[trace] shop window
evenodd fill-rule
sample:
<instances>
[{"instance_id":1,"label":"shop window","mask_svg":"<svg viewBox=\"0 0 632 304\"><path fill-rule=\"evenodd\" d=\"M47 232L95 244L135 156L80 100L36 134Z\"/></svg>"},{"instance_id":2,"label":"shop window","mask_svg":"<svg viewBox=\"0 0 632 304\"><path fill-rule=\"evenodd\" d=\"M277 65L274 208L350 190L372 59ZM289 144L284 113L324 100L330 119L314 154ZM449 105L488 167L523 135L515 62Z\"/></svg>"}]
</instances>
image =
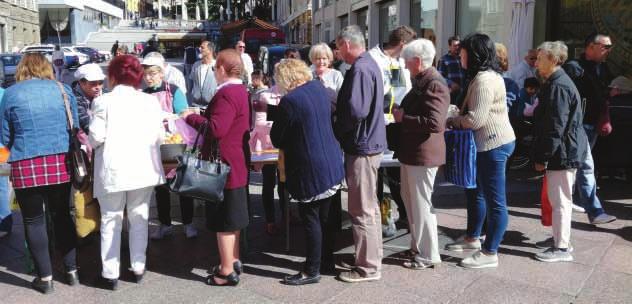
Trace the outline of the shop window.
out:
<instances>
[{"instance_id":1,"label":"shop window","mask_svg":"<svg viewBox=\"0 0 632 304\"><path fill-rule=\"evenodd\" d=\"M438 0L413 0L411 3L410 18L411 22L410 26L417 32L418 36L428 39L435 42L436 38L434 30L436 29L438 10Z\"/></svg>"},{"instance_id":2,"label":"shop window","mask_svg":"<svg viewBox=\"0 0 632 304\"><path fill-rule=\"evenodd\" d=\"M344 28L349 25L348 19L348 15L344 15L344 16L339 17L339 21L340 29Z\"/></svg>"},{"instance_id":3,"label":"shop window","mask_svg":"<svg viewBox=\"0 0 632 304\"><path fill-rule=\"evenodd\" d=\"M379 13L379 25L380 32L379 40L381 44L387 42L390 32L398 26L397 17L397 5L395 1L391 1L385 3L380 6Z\"/></svg>"},{"instance_id":4,"label":"shop window","mask_svg":"<svg viewBox=\"0 0 632 304\"><path fill-rule=\"evenodd\" d=\"M357 14L357 24L360 28L363 31L365 40L365 44L368 44L368 9L363 9L365 10L358 11Z\"/></svg>"},{"instance_id":5,"label":"shop window","mask_svg":"<svg viewBox=\"0 0 632 304\"><path fill-rule=\"evenodd\" d=\"M459 0L457 6L458 13L457 26L458 34L462 37L474 32L480 32L489 35L492 40L497 41L502 41L503 31L512 25L506 23L503 12L506 8L504 6L505 1L487 0L473 0L467 1L463 0ZM491 3L493 7L488 7Z\"/></svg>"}]
</instances>

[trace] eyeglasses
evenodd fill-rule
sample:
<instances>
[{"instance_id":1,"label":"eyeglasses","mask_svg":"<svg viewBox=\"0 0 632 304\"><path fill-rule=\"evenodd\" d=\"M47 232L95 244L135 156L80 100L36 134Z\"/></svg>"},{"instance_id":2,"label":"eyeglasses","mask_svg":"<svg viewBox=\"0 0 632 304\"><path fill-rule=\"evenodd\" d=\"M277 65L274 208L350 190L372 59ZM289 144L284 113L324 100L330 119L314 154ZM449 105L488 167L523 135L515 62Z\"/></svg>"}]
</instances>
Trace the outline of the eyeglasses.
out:
<instances>
[{"instance_id":1,"label":"eyeglasses","mask_svg":"<svg viewBox=\"0 0 632 304\"><path fill-rule=\"evenodd\" d=\"M598 45L603 48L607 50L609 50L614 46L611 44L607 44L596 42L593 44Z\"/></svg>"},{"instance_id":2,"label":"eyeglasses","mask_svg":"<svg viewBox=\"0 0 632 304\"><path fill-rule=\"evenodd\" d=\"M532 60L537 60L537 57L530 57L527 59Z\"/></svg>"},{"instance_id":3,"label":"eyeglasses","mask_svg":"<svg viewBox=\"0 0 632 304\"><path fill-rule=\"evenodd\" d=\"M245 46L238 46L238 48L243 49L245 49Z\"/></svg>"}]
</instances>

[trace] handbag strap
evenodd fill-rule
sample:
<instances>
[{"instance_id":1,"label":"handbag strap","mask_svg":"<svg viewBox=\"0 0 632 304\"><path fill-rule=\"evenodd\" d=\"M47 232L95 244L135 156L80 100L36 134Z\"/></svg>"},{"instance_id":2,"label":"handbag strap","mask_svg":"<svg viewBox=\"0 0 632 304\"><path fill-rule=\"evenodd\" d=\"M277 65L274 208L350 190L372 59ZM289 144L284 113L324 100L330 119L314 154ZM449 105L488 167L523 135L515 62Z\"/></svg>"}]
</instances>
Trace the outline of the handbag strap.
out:
<instances>
[{"instance_id":1,"label":"handbag strap","mask_svg":"<svg viewBox=\"0 0 632 304\"><path fill-rule=\"evenodd\" d=\"M72 115L69 104L68 97L63 86L60 82L56 81L56 83L59 88L64 101L65 109L67 120L68 125L67 129L70 133L72 131L74 123L73 120Z\"/></svg>"},{"instance_id":2,"label":"handbag strap","mask_svg":"<svg viewBox=\"0 0 632 304\"><path fill-rule=\"evenodd\" d=\"M209 127L209 122L207 121L201 126L195 139L193 148L191 152L192 154L196 154L198 148L198 144L200 137L206 140L207 138ZM214 136L211 140L211 159L209 160L220 161L221 159L221 155L219 147L219 142Z\"/></svg>"}]
</instances>

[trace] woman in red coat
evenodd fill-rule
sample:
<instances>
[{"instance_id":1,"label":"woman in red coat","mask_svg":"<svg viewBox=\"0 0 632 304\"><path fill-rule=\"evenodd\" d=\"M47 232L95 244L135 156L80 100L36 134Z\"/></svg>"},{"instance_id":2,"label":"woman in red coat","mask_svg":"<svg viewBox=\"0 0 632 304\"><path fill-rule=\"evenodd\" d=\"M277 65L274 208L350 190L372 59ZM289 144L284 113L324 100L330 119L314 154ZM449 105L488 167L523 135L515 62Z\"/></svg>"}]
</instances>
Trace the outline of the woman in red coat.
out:
<instances>
[{"instance_id":1,"label":"woman in red coat","mask_svg":"<svg viewBox=\"0 0 632 304\"><path fill-rule=\"evenodd\" d=\"M224 50L218 54L214 69L215 77L219 85L210 105L202 115L194 114L188 111L182 114L186 118L186 122L193 127L200 131L204 124L208 124L208 132L201 150L202 157L207 160L211 154L211 146L213 139L218 139L221 159L231 167L224 190L224 201L206 205L214 210L208 214L214 214L212 229L216 231L221 264L213 268L212 274L207 277L206 283L210 285L238 285L242 266L239 260L239 231L247 226L249 220L247 204L247 180L246 155L244 149L245 140L249 131L249 110L247 89L240 79L243 67L240 56L235 50Z\"/></svg>"}]
</instances>

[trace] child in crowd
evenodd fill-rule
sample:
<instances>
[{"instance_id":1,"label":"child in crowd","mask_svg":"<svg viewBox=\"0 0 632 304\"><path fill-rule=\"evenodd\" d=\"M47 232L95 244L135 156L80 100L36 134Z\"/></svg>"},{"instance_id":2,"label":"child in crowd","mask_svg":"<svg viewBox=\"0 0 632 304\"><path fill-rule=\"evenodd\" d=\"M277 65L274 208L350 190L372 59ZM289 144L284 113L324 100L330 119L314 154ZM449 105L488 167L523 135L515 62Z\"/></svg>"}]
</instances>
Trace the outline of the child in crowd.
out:
<instances>
[{"instance_id":1,"label":"child in crowd","mask_svg":"<svg viewBox=\"0 0 632 304\"><path fill-rule=\"evenodd\" d=\"M538 104L537 94L539 90L540 85L537 79L533 77L529 78L525 78L524 87L521 91L520 96L520 102L523 106L522 114L524 118L532 118L534 111Z\"/></svg>"}]
</instances>

